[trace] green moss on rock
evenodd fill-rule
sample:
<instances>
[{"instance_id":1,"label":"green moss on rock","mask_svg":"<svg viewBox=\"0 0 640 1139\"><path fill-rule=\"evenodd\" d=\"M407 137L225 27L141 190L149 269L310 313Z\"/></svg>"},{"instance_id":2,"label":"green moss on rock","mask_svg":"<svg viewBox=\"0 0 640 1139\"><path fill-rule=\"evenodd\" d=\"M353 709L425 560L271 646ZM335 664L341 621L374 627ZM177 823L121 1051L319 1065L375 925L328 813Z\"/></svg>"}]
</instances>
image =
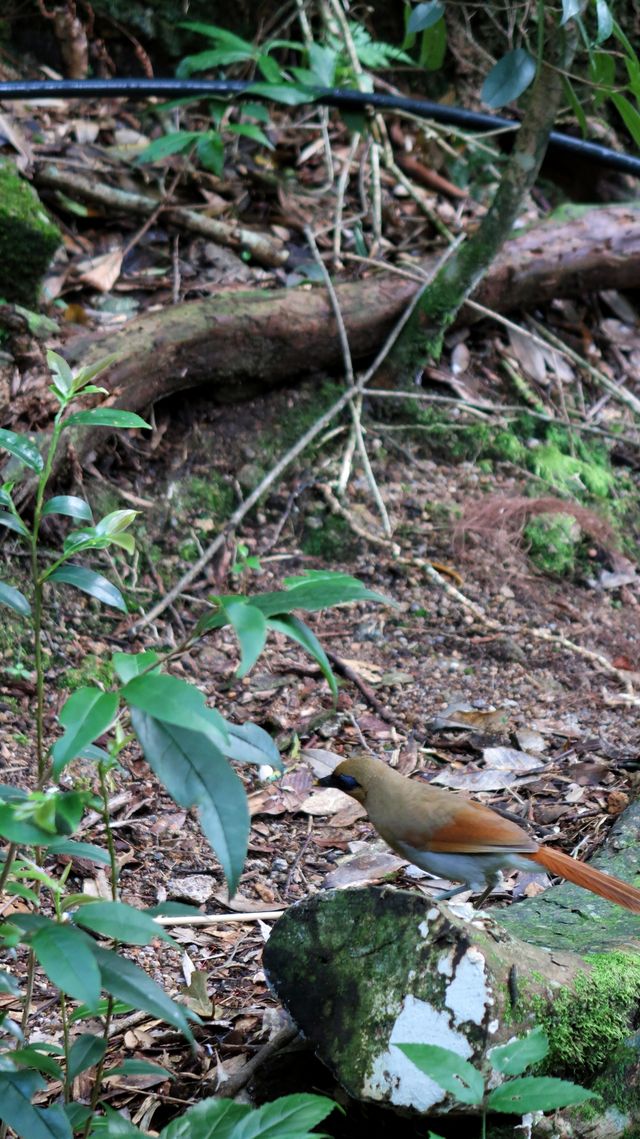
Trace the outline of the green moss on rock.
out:
<instances>
[{"instance_id":1,"label":"green moss on rock","mask_svg":"<svg viewBox=\"0 0 640 1139\"><path fill-rule=\"evenodd\" d=\"M0 161L0 294L5 300L31 307L37 306L41 279L61 241L61 235L49 217L32 187L17 172L12 163Z\"/></svg>"}]
</instances>

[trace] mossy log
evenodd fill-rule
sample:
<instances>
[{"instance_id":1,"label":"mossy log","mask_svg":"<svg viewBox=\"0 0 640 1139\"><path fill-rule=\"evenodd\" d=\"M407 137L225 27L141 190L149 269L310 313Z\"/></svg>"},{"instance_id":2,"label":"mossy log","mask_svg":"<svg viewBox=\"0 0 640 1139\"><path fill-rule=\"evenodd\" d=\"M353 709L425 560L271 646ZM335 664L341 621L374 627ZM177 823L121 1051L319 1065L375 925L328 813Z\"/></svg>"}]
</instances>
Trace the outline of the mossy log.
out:
<instances>
[{"instance_id":1,"label":"mossy log","mask_svg":"<svg viewBox=\"0 0 640 1139\"><path fill-rule=\"evenodd\" d=\"M618 1134L640 1124L640 1088L637 1081L638 1045L633 1043L640 1002L640 919L580 889L564 885L492 914L475 912L468 906L433 902L416 893L385 887L322 892L293 906L277 923L264 950L264 966L270 984L318 1055L352 1097L429 1117L472 1114L478 1110L458 1102L409 1063L394 1045L409 1042L437 1044L459 1053L490 1076L490 1049L542 1024L551 1040L546 1072L596 1087L605 1101L594 1113L609 1126L612 1118L625 1122ZM614 857L602 855L598 861L603 868L632 876L638 865L637 836L640 823L640 805L633 807L613 830ZM570 1113L574 1137L592 1133L580 1130L579 1108Z\"/></svg>"},{"instance_id":2,"label":"mossy log","mask_svg":"<svg viewBox=\"0 0 640 1139\"><path fill-rule=\"evenodd\" d=\"M338 331L326 289L297 289L223 294L144 314L112 334L79 337L65 349L71 364L88 364L112 354L117 358L99 380L109 391L108 404L140 413L156 401L186 389L200 387L215 400L225 403L239 401L311 374L324 374L341 368L342 358ZM640 206L635 204L578 209L518 234L505 244L474 298L495 311L504 312L562 296L575 296L594 289L640 286ZM336 287L354 361L372 359L415 294L417 283L385 272ZM102 428L80 432L74 442L79 460L103 447L110 433ZM458 320L466 323L478 319L478 312L466 306ZM429 272L431 264L424 261L421 267Z\"/></svg>"}]
</instances>

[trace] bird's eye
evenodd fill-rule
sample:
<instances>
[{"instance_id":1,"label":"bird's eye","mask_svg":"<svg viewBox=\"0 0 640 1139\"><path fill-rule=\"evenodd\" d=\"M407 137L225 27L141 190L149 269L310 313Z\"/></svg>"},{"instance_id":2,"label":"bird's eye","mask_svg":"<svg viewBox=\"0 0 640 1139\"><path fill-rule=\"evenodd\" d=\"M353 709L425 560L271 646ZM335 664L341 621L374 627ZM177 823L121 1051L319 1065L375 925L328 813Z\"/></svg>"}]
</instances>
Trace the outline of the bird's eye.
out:
<instances>
[{"instance_id":1,"label":"bird's eye","mask_svg":"<svg viewBox=\"0 0 640 1139\"><path fill-rule=\"evenodd\" d=\"M335 785L340 789L346 792L348 792L359 786L358 781L351 775L340 774L335 777Z\"/></svg>"}]
</instances>

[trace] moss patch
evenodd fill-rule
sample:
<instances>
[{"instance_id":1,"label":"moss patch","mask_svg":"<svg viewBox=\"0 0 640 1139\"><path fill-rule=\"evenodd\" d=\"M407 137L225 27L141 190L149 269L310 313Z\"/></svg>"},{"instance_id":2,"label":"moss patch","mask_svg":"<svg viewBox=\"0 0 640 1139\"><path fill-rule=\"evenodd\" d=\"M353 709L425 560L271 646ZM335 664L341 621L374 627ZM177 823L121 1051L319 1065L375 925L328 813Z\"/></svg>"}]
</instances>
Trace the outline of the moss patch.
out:
<instances>
[{"instance_id":1,"label":"moss patch","mask_svg":"<svg viewBox=\"0 0 640 1139\"><path fill-rule=\"evenodd\" d=\"M323 519L319 527L306 525L301 545L304 552L311 556L321 558L328 562L346 560L353 556L357 543L351 530L346 520L337 516L330 515ZM315 522L316 518L308 520Z\"/></svg>"},{"instance_id":2,"label":"moss patch","mask_svg":"<svg viewBox=\"0 0 640 1139\"><path fill-rule=\"evenodd\" d=\"M31 308L37 305L41 279L61 241L61 235L47 214L32 186L17 174L15 167L10 162L0 162L0 296Z\"/></svg>"},{"instance_id":3,"label":"moss patch","mask_svg":"<svg viewBox=\"0 0 640 1139\"><path fill-rule=\"evenodd\" d=\"M573 987L555 992L552 1003L537 997L525 1003L534 1014L537 1023L546 1029L550 1041L550 1051L544 1067L552 1075L567 1075L578 1083L607 1065L616 1049L622 1045L632 1030L640 995L640 957L632 952L615 951L606 954L588 955L585 959L592 967L591 971L577 977Z\"/></svg>"}]
</instances>

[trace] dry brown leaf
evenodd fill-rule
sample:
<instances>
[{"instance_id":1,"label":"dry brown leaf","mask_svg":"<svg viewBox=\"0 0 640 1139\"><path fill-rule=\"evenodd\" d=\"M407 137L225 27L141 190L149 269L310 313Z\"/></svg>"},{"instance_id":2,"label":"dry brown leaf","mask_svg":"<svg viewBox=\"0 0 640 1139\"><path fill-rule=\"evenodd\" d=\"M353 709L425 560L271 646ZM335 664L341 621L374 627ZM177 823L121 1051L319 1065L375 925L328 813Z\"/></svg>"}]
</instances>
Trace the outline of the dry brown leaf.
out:
<instances>
[{"instance_id":1,"label":"dry brown leaf","mask_svg":"<svg viewBox=\"0 0 640 1139\"><path fill-rule=\"evenodd\" d=\"M345 808L345 793L334 787L328 787L312 793L299 805L299 810L303 813L313 816L333 815Z\"/></svg>"},{"instance_id":2,"label":"dry brown leaf","mask_svg":"<svg viewBox=\"0 0 640 1139\"><path fill-rule=\"evenodd\" d=\"M453 701L441 713L437 714L432 723L433 728L437 730L456 728L472 729L487 732L504 731L509 719L509 712L505 709L475 709L465 702Z\"/></svg>"},{"instance_id":3,"label":"dry brown leaf","mask_svg":"<svg viewBox=\"0 0 640 1139\"><path fill-rule=\"evenodd\" d=\"M507 771L492 770L474 771L459 771L450 770L439 773L431 782L450 788L475 792L491 791L503 789L512 785L519 778L514 774Z\"/></svg>"},{"instance_id":4,"label":"dry brown leaf","mask_svg":"<svg viewBox=\"0 0 640 1139\"><path fill-rule=\"evenodd\" d=\"M523 773L537 769L545 765L540 759L521 751L507 747L498 746L483 749L482 756L486 768L494 770Z\"/></svg>"},{"instance_id":5,"label":"dry brown leaf","mask_svg":"<svg viewBox=\"0 0 640 1139\"><path fill-rule=\"evenodd\" d=\"M123 250L114 250L108 253L92 258L88 261L83 262L75 268L80 270L76 279L80 282L101 292L109 292L120 276L123 258Z\"/></svg>"}]
</instances>

